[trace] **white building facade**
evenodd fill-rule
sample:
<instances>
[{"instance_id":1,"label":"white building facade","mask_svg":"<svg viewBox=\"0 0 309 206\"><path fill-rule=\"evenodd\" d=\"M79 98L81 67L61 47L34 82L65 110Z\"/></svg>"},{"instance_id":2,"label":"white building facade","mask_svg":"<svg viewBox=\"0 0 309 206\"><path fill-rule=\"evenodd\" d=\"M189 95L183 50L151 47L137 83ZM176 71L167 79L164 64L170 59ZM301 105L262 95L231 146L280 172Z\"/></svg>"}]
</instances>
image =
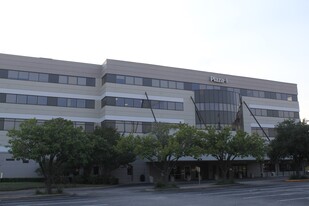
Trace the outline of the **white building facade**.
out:
<instances>
[{"instance_id":1,"label":"white building facade","mask_svg":"<svg viewBox=\"0 0 309 206\"><path fill-rule=\"evenodd\" d=\"M137 63L107 59L103 65L97 65L55 60L49 59L0 54L0 145L1 149L0 164L0 171L6 177L35 177L37 165L31 161L13 159L7 152L8 140L6 134L9 129L18 128L19 124L26 119L35 118L42 121L60 117L73 121L76 126L81 126L87 131L92 131L96 125L103 125L116 128L121 133L145 134L149 132L154 121L172 123L186 123L202 129L205 124L220 127L237 125L248 133L255 132L263 135L259 126L243 102L245 102L267 134L272 139L275 135L274 126L286 119L299 119L299 108L296 84L199 71L154 65ZM149 176L153 176L150 165L142 161L136 161L133 165L133 172L128 173L125 167L114 172L123 183L138 182L143 174L149 182ZM236 170L244 176L259 176L263 170L253 161L244 161L240 160L234 165ZM202 169L202 178L211 179L215 177L217 171L214 159L206 158L197 162ZM183 179L189 172L194 180L196 161L192 159L182 161L181 166L174 169L178 179ZM153 111L149 108L149 102Z\"/></svg>"}]
</instances>

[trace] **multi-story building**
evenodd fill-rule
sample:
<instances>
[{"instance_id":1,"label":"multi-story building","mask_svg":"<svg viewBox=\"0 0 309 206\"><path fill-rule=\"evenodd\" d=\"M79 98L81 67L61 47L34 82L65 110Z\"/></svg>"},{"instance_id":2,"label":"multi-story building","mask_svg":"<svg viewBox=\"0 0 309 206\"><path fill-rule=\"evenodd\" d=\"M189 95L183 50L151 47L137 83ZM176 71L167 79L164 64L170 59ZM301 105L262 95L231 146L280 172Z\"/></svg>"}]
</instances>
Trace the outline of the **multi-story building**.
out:
<instances>
[{"instance_id":1,"label":"multi-story building","mask_svg":"<svg viewBox=\"0 0 309 206\"><path fill-rule=\"evenodd\" d=\"M34 170L37 165L31 161L12 159L7 150L8 143L7 130L18 127L24 119L35 118L41 121L59 117L72 120L76 126L81 126L87 131L92 131L96 125L103 125L116 128L121 133L131 133L140 134L149 132L155 120L159 122L176 123L182 122L202 128L206 125L212 125L218 127L229 126L240 127L247 132L257 132L263 136L259 123L271 139L275 136L275 125L287 118L299 119L299 106L297 98L297 85L295 84L208 72L106 59L102 65L98 65L12 55L0 54L0 143L2 155L0 157L0 171L6 177L35 176ZM115 172L122 182L139 181L140 174L148 177L151 173L151 168L146 162L138 161L133 164L133 172L128 172L123 168ZM238 160L233 169L245 176L261 175L261 168L252 160ZM216 173L215 160L206 157L198 162L199 166L203 161L202 172L203 179L214 178ZM192 159L182 160L182 165L174 170L181 180L189 172L194 179L194 169L197 162ZM257 121L253 117L246 105L250 108Z\"/></svg>"}]
</instances>

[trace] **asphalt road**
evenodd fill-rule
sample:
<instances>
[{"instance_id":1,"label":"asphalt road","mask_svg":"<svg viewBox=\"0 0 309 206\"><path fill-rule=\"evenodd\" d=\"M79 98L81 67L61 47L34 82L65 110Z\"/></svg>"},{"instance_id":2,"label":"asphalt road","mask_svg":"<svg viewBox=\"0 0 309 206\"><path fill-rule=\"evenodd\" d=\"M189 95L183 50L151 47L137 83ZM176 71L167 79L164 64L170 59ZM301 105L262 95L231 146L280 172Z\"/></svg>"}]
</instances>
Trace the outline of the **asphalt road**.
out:
<instances>
[{"instance_id":1,"label":"asphalt road","mask_svg":"<svg viewBox=\"0 0 309 206\"><path fill-rule=\"evenodd\" d=\"M83 205L92 206L170 206L178 205L191 206L235 206L271 206L309 206L309 182L299 182L295 183L279 181L265 181L261 182L257 181L252 181L240 185L228 186L215 186L203 185L199 186L193 185L182 185L180 189L160 191L151 190L151 186L140 186L118 187L103 189L80 189L69 191L75 195L61 196L41 197L13 198L0 200L0 205L15 206L19 205L26 206L50 206L59 205L68 206L72 205L77 206Z\"/></svg>"}]
</instances>

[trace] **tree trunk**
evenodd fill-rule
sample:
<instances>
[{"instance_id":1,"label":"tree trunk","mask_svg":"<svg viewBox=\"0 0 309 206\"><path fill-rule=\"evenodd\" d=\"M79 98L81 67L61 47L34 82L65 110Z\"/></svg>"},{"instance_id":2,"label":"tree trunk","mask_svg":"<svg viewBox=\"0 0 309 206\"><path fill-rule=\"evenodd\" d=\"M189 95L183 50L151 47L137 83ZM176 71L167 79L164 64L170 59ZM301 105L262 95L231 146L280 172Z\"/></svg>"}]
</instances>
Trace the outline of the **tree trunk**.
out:
<instances>
[{"instance_id":1,"label":"tree trunk","mask_svg":"<svg viewBox=\"0 0 309 206\"><path fill-rule=\"evenodd\" d=\"M51 177L47 177L47 179L45 181L45 186L46 188L45 189L47 194L52 194L52 178Z\"/></svg>"}]
</instances>

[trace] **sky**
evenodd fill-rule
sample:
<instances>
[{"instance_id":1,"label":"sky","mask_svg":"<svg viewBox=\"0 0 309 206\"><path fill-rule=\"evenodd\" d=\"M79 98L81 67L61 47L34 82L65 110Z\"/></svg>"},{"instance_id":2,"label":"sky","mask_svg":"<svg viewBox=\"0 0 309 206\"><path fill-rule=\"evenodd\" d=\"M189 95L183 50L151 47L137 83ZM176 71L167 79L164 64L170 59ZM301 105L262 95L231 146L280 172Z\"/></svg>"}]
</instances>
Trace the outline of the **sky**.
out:
<instances>
[{"instance_id":1,"label":"sky","mask_svg":"<svg viewBox=\"0 0 309 206\"><path fill-rule=\"evenodd\" d=\"M298 97L300 105L300 117L309 119L309 55L309 1L305 0L129 0L16 0L0 0L0 53L38 57L97 64L102 64L107 58L128 61L176 67L250 77L294 83L298 84Z\"/></svg>"}]
</instances>

